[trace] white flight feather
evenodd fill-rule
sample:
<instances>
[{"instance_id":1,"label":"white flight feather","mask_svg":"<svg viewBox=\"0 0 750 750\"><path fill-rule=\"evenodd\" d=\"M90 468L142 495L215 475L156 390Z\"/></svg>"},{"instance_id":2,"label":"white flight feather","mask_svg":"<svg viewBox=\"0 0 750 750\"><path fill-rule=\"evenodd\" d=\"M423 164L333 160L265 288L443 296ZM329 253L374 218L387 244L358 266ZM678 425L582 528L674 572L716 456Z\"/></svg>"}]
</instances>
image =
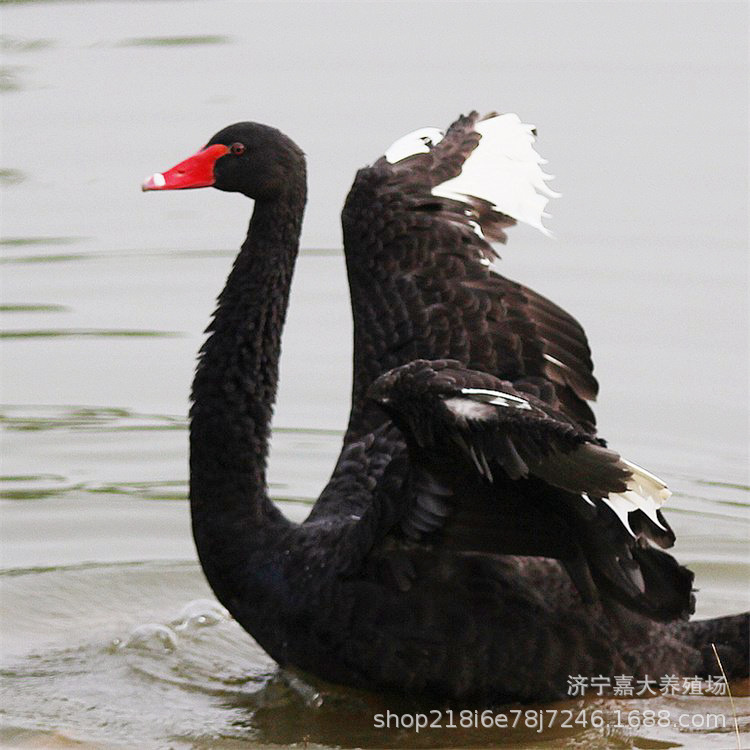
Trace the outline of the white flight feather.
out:
<instances>
[{"instance_id":1,"label":"white flight feather","mask_svg":"<svg viewBox=\"0 0 750 750\"><path fill-rule=\"evenodd\" d=\"M482 137L478 145L465 161L460 175L436 186L431 192L435 195L461 200L466 196L472 196L489 201L496 210L538 229L549 237L550 233L542 224L542 219L547 215L544 210L550 198L559 196L546 185L546 181L553 178L543 172L540 165L546 162L533 148L535 137L533 133L534 126L522 123L516 114L509 113L478 122L475 127Z\"/></svg>"},{"instance_id":2,"label":"white flight feather","mask_svg":"<svg viewBox=\"0 0 750 750\"><path fill-rule=\"evenodd\" d=\"M426 153L430 151L431 146L440 142L444 138L444 133L440 129L432 127L426 127L414 131L396 140L386 151L384 155L387 161L392 164L419 153Z\"/></svg>"},{"instance_id":3,"label":"white flight feather","mask_svg":"<svg viewBox=\"0 0 750 750\"><path fill-rule=\"evenodd\" d=\"M461 393L479 401L497 406L510 407L521 409L532 409L530 403L525 399L503 392L488 389L474 388L462 388Z\"/></svg>"},{"instance_id":4,"label":"white flight feather","mask_svg":"<svg viewBox=\"0 0 750 750\"><path fill-rule=\"evenodd\" d=\"M640 509L655 525L665 531L666 529L658 517L657 511L672 494L663 481L653 474L631 462L621 458L622 463L630 470L632 477L626 482L627 490L621 493L612 493L603 499L609 506L632 536L636 536L630 525L629 514ZM490 389L474 388L462 388L461 393L469 398L456 397L445 399L444 403L452 413L467 420L481 421L489 419L493 415L490 406L523 409L532 409L531 404L525 399L506 393ZM467 449L479 471L491 478L488 466L485 471L486 459L477 457L470 445ZM581 498L590 505L594 505L586 493L582 493Z\"/></svg>"},{"instance_id":5,"label":"white flight feather","mask_svg":"<svg viewBox=\"0 0 750 750\"><path fill-rule=\"evenodd\" d=\"M604 502L615 512L620 521L634 538L636 536L629 524L629 513L636 509L630 501L620 494L610 494L608 498L603 498Z\"/></svg>"},{"instance_id":6,"label":"white flight feather","mask_svg":"<svg viewBox=\"0 0 750 750\"><path fill-rule=\"evenodd\" d=\"M565 364L558 359L547 353L544 353L543 356L546 360L559 367L569 369Z\"/></svg>"},{"instance_id":7,"label":"white flight feather","mask_svg":"<svg viewBox=\"0 0 750 750\"><path fill-rule=\"evenodd\" d=\"M611 493L604 501L610 506L633 536L634 535L627 519L630 512L641 510L656 526L667 531L657 516L657 511L672 494L663 481L648 471L622 458L622 462L631 471L632 477L627 483L627 490L622 493Z\"/></svg>"},{"instance_id":8,"label":"white flight feather","mask_svg":"<svg viewBox=\"0 0 750 750\"><path fill-rule=\"evenodd\" d=\"M452 397L444 400L445 406L455 415L465 419L478 421L491 419L496 412L492 407L502 407L528 410L532 408L529 402L524 399L514 395L494 390L478 388L462 388L461 392L465 397Z\"/></svg>"},{"instance_id":9,"label":"white flight feather","mask_svg":"<svg viewBox=\"0 0 750 750\"><path fill-rule=\"evenodd\" d=\"M582 498L586 503L592 507L595 507L595 503L591 500L587 493L583 492L585 493L581 493Z\"/></svg>"},{"instance_id":10,"label":"white flight feather","mask_svg":"<svg viewBox=\"0 0 750 750\"><path fill-rule=\"evenodd\" d=\"M478 122L474 128L482 137L478 145L463 164L461 174L438 185L431 191L434 195L462 201L469 195L488 201L496 210L538 229L548 237L552 234L543 226L542 219L549 215L544 210L550 198L560 196L545 184L553 177L544 173L540 165L547 162L534 150L534 126L522 123L517 114L507 113ZM396 140L385 152L385 159L392 164L419 153L426 153L444 138L444 132L434 126L416 130ZM473 226L474 231L482 238L481 228Z\"/></svg>"}]
</instances>

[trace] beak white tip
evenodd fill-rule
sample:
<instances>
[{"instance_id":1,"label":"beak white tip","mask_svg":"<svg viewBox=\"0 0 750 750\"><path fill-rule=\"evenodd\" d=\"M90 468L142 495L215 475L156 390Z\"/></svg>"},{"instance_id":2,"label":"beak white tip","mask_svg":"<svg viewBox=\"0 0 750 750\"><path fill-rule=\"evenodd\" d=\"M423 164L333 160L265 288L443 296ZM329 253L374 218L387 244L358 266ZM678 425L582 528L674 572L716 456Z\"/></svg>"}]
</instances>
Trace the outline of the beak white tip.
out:
<instances>
[{"instance_id":1,"label":"beak white tip","mask_svg":"<svg viewBox=\"0 0 750 750\"><path fill-rule=\"evenodd\" d=\"M162 188L167 183L162 173L155 173L146 179L142 184L142 190L145 191Z\"/></svg>"}]
</instances>

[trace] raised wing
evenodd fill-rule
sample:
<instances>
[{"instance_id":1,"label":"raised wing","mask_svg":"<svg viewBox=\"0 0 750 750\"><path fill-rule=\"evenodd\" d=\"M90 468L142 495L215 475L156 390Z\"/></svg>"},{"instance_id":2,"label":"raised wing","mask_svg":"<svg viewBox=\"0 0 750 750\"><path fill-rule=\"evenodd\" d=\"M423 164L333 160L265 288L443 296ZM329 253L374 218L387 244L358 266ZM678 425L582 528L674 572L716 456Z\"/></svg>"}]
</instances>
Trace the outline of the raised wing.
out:
<instances>
[{"instance_id":1,"label":"raised wing","mask_svg":"<svg viewBox=\"0 0 750 750\"><path fill-rule=\"evenodd\" d=\"M398 434L383 433L389 455L399 456L373 479L374 495L366 515L377 520L378 536L368 560L390 572L389 579L402 589L411 586L407 550L416 542L436 550L559 558L584 599L592 602L603 592L656 619L670 620L692 611L692 574L655 546L670 546L675 538L658 508L667 490L658 479L622 459L595 436L594 417L587 403L598 391L585 333L570 315L537 293L494 272L492 242L505 242L505 229L521 220L545 232L542 220L550 192L533 146L534 130L511 115L481 117L473 113L454 122L445 134L433 129L418 131L397 141L373 166L359 171L345 205L342 218L354 322L354 376L352 410L345 444L353 444L383 425L389 415L408 444L408 461ZM341 500L325 491L314 511L322 517ZM388 491L386 477L403 482L395 493ZM342 472L344 453L331 482Z\"/></svg>"},{"instance_id":2,"label":"raised wing","mask_svg":"<svg viewBox=\"0 0 750 750\"><path fill-rule=\"evenodd\" d=\"M532 148L533 130L514 115L481 117L473 113L456 121L444 135L433 129L419 131L398 141L373 166L359 171L345 205L342 218L354 322L354 380L350 435L363 434L382 421L382 414L368 406L365 397L369 385L385 371L416 359L453 358L469 368L515 382L527 379L552 391L557 409L591 431L595 420L586 402L596 397L597 387L586 337L580 325L570 315L539 294L496 273L490 265L496 255L489 242L506 240L504 230L519 219L542 229L543 209L549 195L539 158Z\"/></svg>"},{"instance_id":3,"label":"raised wing","mask_svg":"<svg viewBox=\"0 0 750 750\"><path fill-rule=\"evenodd\" d=\"M593 587L605 590L628 605L660 620L688 615L692 608L692 575L664 553L650 546L671 547L675 537L659 509L670 494L663 481L624 459L524 384L522 389L485 373L468 370L457 361L417 361L380 376L368 392L406 436L413 474L412 493L400 522L399 532L411 540L469 551L556 557L563 562L584 598L593 599Z\"/></svg>"}]
</instances>

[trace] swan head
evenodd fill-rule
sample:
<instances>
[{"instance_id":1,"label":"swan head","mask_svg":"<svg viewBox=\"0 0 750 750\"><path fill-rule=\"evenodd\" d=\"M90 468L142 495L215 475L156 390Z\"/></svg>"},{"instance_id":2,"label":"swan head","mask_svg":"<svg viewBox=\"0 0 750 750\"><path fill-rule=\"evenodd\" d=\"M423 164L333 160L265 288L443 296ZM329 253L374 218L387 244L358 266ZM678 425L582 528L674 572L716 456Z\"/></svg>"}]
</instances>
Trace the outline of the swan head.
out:
<instances>
[{"instance_id":1,"label":"swan head","mask_svg":"<svg viewBox=\"0 0 750 750\"><path fill-rule=\"evenodd\" d=\"M164 172L151 175L142 184L143 191L185 189L211 187L230 192L239 192L255 200L274 200L300 181L304 184L306 170L304 154L294 142L275 128L252 122L241 122L229 126L216 133L201 150Z\"/></svg>"}]
</instances>

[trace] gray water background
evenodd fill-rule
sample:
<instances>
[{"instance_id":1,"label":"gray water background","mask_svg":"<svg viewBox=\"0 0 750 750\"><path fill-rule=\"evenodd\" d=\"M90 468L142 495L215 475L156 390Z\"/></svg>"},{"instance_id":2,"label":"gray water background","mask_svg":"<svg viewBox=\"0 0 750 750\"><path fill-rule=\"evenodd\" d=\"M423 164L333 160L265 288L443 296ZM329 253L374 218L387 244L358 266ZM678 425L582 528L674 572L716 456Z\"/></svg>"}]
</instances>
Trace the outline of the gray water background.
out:
<instances>
[{"instance_id":1,"label":"gray water background","mask_svg":"<svg viewBox=\"0 0 750 750\"><path fill-rule=\"evenodd\" d=\"M280 679L268 659L229 621L192 632L177 615L189 601L209 597L193 552L185 498L187 393L202 332L252 209L246 198L208 190L142 195L139 181L194 152L220 127L245 118L273 124L295 138L308 154L310 196L286 332L270 469L271 491L291 516L302 519L331 471L346 420L350 382L351 328L339 222L340 208L357 167L374 160L395 138L421 125L443 126L468 109L514 111L539 128L538 147L564 196L551 204L553 241L523 227L512 230L499 270L547 295L574 314L587 329L602 389L597 413L602 434L623 454L666 478L674 490L668 516L678 535L677 557L697 572L698 616L725 614L750 607L748 584L748 141L747 6L743 3L243 3L200 0L195 2L2 3L1 289L2 354L0 510L4 745L61 748L74 739L89 747L225 747L302 742L363 746L499 744L536 748L539 735L386 735L373 729L371 699L337 695L316 712ZM634 733L688 748L731 747L728 733L643 729ZM589 730L571 735L544 734L549 746L628 747L629 737ZM690 712L727 710L719 699L692 699ZM679 709L678 699L657 699L648 708ZM740 718L748 727L750 707L740 699Z\"/></svg>"}]
</instances>

